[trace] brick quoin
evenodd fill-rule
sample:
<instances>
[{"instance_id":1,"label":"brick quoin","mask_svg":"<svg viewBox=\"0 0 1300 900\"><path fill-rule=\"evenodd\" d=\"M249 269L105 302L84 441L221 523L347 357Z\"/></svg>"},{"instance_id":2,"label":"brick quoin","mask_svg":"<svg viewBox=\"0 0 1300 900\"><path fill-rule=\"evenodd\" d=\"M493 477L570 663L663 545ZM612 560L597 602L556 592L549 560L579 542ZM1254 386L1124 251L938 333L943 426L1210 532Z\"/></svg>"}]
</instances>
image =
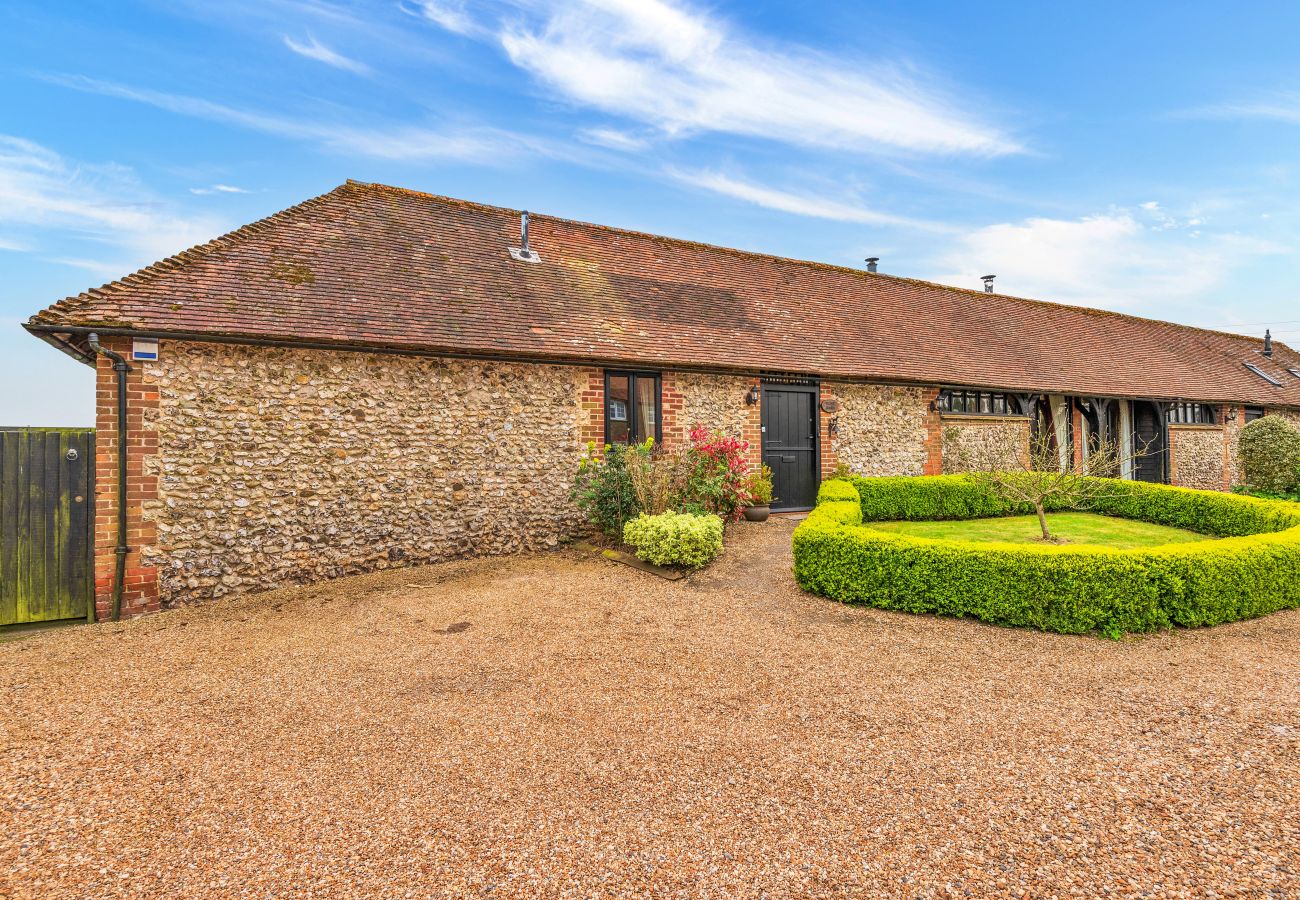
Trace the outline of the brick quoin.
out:
<instances>
[{"instance_id":1,"label":"brick quoin","mask_svg":"<svg viewBox=\"0 0 1300 900\"><path fill-rule=\"evenodd\" d=\"M142 550L157 544L157 525L143 519L145 505L158 500L158 476L146 473L145 458L158 452L158 433L146 424L147 415L159 407L159 394L147 380L140 363L130 362L131 340L118 337L104 339L101 344L127 358L131 369L127 374L127 540L128 548L120 614L124 618L158 611L161 607L157 569L143 562ZM95 543L94 556L96 620L103 621L111 616L117 530L117 378L110 359L101 355L96 359L96 429Z\"/></svg>"},{"instance_id":2,"label":"brick quoin","mask_svg":"<svg viewBox=\"0 0 1300 900\"><path fill-rule=\"evenodd\" d=\"M943 473L943 426L937 403L941 388L936 387L925 390L924 399L926 406L925 422L926 426L924 475L938 475Z\"/></svg>"},{"instance_id":3,"label":"brick quoin","mask_svg":"<svg viewBox=\"0 0 1300 900\"><path fill-rule=\"evenodd\" d=\"M835 437L831 432L831 423L839 413L826 412L826 407L833 406L837 399L832 386L824 383L819 386L820 402L819 406L820 476L823 481L831 476L838 465L838 458L835 451Z\"/></svg>"}]
</instances>

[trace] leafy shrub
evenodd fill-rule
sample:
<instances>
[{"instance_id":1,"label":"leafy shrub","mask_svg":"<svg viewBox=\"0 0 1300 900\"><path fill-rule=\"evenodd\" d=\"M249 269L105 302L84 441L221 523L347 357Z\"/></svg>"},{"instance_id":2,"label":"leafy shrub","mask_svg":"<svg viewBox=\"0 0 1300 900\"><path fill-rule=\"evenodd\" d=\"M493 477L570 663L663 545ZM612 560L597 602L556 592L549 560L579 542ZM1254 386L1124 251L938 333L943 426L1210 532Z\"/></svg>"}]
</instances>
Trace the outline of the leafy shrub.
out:
<instances>
[{"instance_id":1,"label":"leafy shrub","mask_svg":"<svg viewBox=\"0 0 1300 900\"><path fill-rule=\"evenodd\" d=\"M625 524L640 512L627 465L626 454L637 452L634 448L605 445L603 455L599 454L594 443L589 443L580 464L571 496L575 503L598 528L609 537L617 539L622 536Z\"/></svg>"},{"instance_id":2,"label":"leafy shrub","mask_svg":"<svg viewBox=\"0 0 1300 900\"><path fill-rule=\"evenodd\" d=\"M746 490L749 505L760 506L765 506L771 503L773 499L773 489L772 470L766 465L762 465L758 471L751 473L746 482Z\"/></svg>"},{"instance_id":3,"label":"leafy shrub","mask_svg":"<svg viewBox=\"0 0 1300 900\"><path fill-rule=\"evenodd\" d=\"M1284 418L1276 415L1267 415L1248 424L1242 429L1239 439L1239 451L1245 480L1250 487L1266 492L1291 493L1300 490L1300 431Z\"/></svg>"},{"instance_id":4,"label":"leafy shrub","mask_svg":"<svg viewBox=\"0 0 1300 900\"><path fill-rule=\"evenodd\" d=\"M857 602L903 611L974 617L987 622L1067 633L1100 632L1109 636L1168 627L1212 625L1300 606L1300 505L1136 482L1117 482L1100 512L1228 536L1218 541L1131 550L1090 547L997 544L919 538L873 530L862 522L874 519L972 518L1018 511L975 493L964 476L937 476L911 479L853 479L857 503L838 487L828 494L794 533L795 575L802 588L845 602Z\"/></svg>"},{"instance_id":5,"label":"leafy shrub","mask_svg":"<svg viewBox=\"0 0 1300 900\"><path fill-rule=\"evenodd\" d=\"M723 521L716 515L666 512L658 515L641 515L624 526L623 540L635 548L637 557L652 564L664 566L675 565L698 569L713 561L722 551Z\"/></svg>"},{"instance_id":6,"label":"leafy shrub","mask_svg":"<svg viewBox=\"0 0 1300 900\"><path fill-rule=\"evenodd\" d=\"M686 511L700 513L713 513L730 520L739 519L745 507L751 505L748 489L749 469L744 456L749 446L748 442L716 432L712 432L703 426L695 426L690 433L690 445L686 452L688 475L678 507Z\"/></svg>"},{"instance_id":7,"label":"leafy shrub","mask_svg":"<svg viewBox=\"0 0 1300 900\"><path fill-rule=\"evenodd\" d=\"M1244 485L1237 485L1232 488L1233 492L1264 499L1280 500L1300 503L1300 489L1294 492L1272 492L1254 489Z\"/></svg>"},{"instance_id":8,"label":"leafy shrub","mask_svg":"<svg viewBox=\"0 0 1300 900\"><path fill-rule=\"evenodd\" d=\"M653 439L648 439L640 444L628 447L623 456L634 498L640 511L650 515L655 515L668 511L676 506L680 500L685 479L685 461L681 455L655 446Z\"/></svg>"}]
</instances>

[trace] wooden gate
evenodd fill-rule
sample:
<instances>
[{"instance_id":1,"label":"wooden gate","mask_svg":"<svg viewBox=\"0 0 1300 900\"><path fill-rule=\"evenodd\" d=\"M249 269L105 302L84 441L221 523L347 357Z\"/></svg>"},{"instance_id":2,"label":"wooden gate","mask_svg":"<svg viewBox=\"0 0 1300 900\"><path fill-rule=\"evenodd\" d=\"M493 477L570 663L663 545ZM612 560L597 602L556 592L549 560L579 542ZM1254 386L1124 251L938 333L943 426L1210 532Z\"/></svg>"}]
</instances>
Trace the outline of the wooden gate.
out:
<instances>
[{"instance_id":1,"label":"wooden gate","mask_svg":"<svg viewBox=\"0 0 1300 900\"><path fill-rule=\"evenodd\" d=\"M0 626L78 619L93 620L94 434L90 429L0 428Z\"/></svg>"}]
</instances>

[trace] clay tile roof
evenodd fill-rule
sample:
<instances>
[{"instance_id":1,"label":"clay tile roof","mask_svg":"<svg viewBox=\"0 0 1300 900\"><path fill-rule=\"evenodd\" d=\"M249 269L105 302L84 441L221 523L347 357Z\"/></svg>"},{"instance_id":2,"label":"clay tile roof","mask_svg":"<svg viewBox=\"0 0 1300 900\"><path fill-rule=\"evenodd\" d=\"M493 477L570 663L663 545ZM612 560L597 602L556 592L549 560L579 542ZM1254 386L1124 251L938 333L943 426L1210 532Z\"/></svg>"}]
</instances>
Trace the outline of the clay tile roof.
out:
<instances>
[{"instance_id":1,"label":"clay tile roof","mask_svg":"<svg viewBox=\"0 0 1300 900\"><path fill-rule=\"evenodd\" d=\"M538 215L531 218L531 245L542 257L536 264L511 260L506 248L518 243L520 212L385 186L351 183L92 291L58 302L32 319L32 325L123 327L156 334L183 333L535 358L812 374L831 378L962 385L1049 392L1300 406L1300 380L1286 369L1300 366L1300 355L1280 342L1270 360L1257 339L1090 309L954 288L905 278L752 253ZM1276 388L1244 367L1251 362L1283 383Z\"/></svg>"}]
</instances>

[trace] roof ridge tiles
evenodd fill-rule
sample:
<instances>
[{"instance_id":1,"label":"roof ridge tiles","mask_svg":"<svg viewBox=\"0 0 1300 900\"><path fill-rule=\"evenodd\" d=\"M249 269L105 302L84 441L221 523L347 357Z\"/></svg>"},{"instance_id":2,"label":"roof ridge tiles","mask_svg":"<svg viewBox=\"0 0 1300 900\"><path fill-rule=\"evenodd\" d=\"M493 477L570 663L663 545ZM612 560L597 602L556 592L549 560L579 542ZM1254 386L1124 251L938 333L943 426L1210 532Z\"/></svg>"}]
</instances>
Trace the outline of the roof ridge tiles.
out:
<instances>
[{"instance_id":1,"label":"roof ridge tiles","mask_svg":"<svg viewBox=\"0 0 1300 900\"><path fill-rule=\"evenodd\" d=\"M1177 329L1229 337L1262 344L1263 338L1122 312L1055 301L1045 300L952 285L884 272L871 272L844 265L737 248L700 241L617 227L530 210L529 215L534 221L543 220L673 245L783 263L804 268L825 270L870 279L882 279L968 295L978 299L993 297L1040 307L1066 309L1090 315L1123 318L1132 321L1157 324ZM342 187L370 189L439 202L460 207L498 213L521 214L520 209L473 201L375 182L365 182L348 179Z\"/></svg>"},{"instance_id":2,"label":"roof ridge tiles","mask_svg":"<svg viewBox=\"0 0 1300 900\"><path fill-rule=\"evenodd\" d=\"M1277 341L1273 359L1262 358L1259 338L1077 305L1019 297L602 225L540 213L535 237L546 263L521 269L505 254L519 210L380 184L351 181L53 305L29 323L39 330L118 323L127 330L220 338L234 335L362 347L427 348L514 358L581 357L597 363L665 364L668 356L726 370L754 367L826 377L1091 394L1275 403L1300 408L1300 380L1280 373L1300 360L1293 349ZM1285 387L1272 388L1242 367L1247 360L1279 375Z\"/></svg>"}]
</instances>

